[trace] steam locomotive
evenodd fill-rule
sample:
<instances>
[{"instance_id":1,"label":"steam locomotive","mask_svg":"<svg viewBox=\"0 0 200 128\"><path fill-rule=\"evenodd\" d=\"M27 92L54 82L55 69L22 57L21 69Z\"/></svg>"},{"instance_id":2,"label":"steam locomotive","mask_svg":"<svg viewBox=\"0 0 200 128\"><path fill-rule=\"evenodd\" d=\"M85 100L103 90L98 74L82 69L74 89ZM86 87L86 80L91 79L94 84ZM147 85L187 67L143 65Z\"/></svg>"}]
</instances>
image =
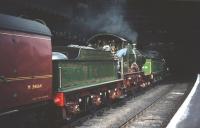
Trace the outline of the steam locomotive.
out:
<instances>
[{"instance_id":1,"label":"steam locomotive","mask_svg":"<svg viewBox=\"0 0 200 128\"><path fill-rule=\"evenodd\" d=\"M74 45L51 47L51 32L46 26L35 21L33 21L16 17L0 14L0 56L1 60L0 65L0 117L26 109L33 110L43 107L45 109L39 109L44 112L49 108L51 108L51 112L54 112L55 119L68 120L80 113L86 112L125 96L138 88L143 88L152 85L156 80L160 80L165 76L166 68L166 64L163 58L150 57L148 52L141 52L135 48L135 44L123 38L113 34L98 34L90 38L87 42L87 46L82 46Z\"/></svg>"}]
</instances>

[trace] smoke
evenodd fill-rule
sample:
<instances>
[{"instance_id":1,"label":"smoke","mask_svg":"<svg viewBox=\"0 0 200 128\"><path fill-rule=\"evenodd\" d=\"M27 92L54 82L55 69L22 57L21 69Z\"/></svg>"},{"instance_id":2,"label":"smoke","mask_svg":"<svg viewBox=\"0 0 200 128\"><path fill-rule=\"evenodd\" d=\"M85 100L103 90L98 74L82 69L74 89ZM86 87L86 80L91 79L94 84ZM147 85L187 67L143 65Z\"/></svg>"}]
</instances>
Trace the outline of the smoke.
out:
<instances>
[{"instance_id":1,"label":"smoke","mask_svg":"<svg viewBox=\"0 0 200 128\"><path fill-rule=\"evenodd\" d=\"M104 10L99 13L94 12L94 10L90 10L87 6L81 6L88 9L84 14L80 14L83 16L81 17L77 17L75 22L90 31L98 33L110 33L115 34L122 37L134 42L136 42L138 34L133 30L131 28L129 24L125 19L125 16L126 12L124 8L125 3L124 1L113 5L111 5L108 7L104 7ZM96 6L98 6L97 4Z\"/></svg>"}]
</instances>

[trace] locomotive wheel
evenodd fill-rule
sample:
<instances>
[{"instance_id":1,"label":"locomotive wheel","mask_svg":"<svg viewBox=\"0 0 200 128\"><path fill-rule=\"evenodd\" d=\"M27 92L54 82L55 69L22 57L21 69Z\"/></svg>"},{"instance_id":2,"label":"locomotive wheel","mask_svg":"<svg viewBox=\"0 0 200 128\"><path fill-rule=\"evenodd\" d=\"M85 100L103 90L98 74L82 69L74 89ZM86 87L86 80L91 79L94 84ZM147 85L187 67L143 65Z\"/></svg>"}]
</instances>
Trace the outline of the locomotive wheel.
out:
<instances>
[{"instance_id":1,"label":"locomotive wheel","mask_svg":"<svg viewBox=\"0 0 200 128\"><path fill-rule=\"evenodd\" d=\"M87 108L86 108L89 113L94 113L97 109L98 108L92 101L91 96L89 99L89 102L87 102Z\"/></svg>"}]
</instances>

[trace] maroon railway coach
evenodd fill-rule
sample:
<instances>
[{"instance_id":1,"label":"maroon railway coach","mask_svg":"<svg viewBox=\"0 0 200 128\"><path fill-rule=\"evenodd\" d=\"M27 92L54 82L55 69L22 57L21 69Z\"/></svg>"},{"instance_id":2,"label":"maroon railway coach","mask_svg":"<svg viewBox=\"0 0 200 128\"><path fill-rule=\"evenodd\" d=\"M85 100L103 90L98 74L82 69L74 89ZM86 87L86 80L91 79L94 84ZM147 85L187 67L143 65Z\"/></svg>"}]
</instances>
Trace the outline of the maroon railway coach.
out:
<instances>
[{"instance_id":1,"label":"maroon railway coach","mask_svg":"<svg viewBox=\"0 0 200 128\"><path fill-rule=\"evenodd\" d=\"M16 17L0 14L0 68L0 116L19 111L25 107L35 108L32 106L38 106L42 105L52 98L52 63L51 40L51 34L49 29L44 25L37 22Z\"/></svg>"}]
</instances>

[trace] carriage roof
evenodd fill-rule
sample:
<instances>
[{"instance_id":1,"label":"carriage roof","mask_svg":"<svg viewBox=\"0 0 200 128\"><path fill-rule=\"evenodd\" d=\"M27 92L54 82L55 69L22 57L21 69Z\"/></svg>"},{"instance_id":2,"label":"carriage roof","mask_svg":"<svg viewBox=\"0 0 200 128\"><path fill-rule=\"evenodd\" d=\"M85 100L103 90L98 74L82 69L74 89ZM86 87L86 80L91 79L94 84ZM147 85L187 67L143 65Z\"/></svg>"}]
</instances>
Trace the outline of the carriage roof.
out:
<instances>
[{"instance_id":1,"label":"carriage roof","mask_svg":"<svg viewBox=\"0 0 200 128\"><path fill-rule=\"evenodd\" d=\"M22 32L31 33L42 35L51 36L51 33L48 27L38 22L31 20L25 19L18 17L2 14L0 14L0 20L1 18L0 25L0 29L11 30L18 31Z\"/></svg>"}]
</instances>

